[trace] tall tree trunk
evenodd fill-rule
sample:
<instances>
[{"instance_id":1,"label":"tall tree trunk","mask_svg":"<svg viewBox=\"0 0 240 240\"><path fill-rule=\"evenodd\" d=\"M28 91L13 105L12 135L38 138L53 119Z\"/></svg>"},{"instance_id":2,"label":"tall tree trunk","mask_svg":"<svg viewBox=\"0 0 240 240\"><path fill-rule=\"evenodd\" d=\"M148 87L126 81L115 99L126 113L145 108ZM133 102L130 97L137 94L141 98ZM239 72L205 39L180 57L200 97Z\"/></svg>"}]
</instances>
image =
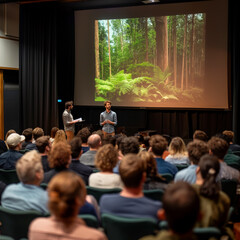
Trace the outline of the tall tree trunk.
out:
<instances>
[{"instance_id":1,"label":"tall tree trunk","mask_svg":"<svg viewBox=\"0 0 240 240\"><path fill-rule=\"evenodd\" d=\"M177 87L177 49L176 32L176 16L173 16L172 32L173 44L173 74L174 82L174 86Z\"/></svg>"},{"instance_id":2,"label":"tall tree trunk","mask_svg":"<svg viewBox=\"0 0 240 240\"><path fill-rule=\"evenodd\" d=\"M99 62L99 37L98 24L98 20L95 20L95 63L96 69L95 76L96 78L100 78Z\"/></svg>"},{"instance_id":3,"label":"tall tree trunk","mask_svg":"<svg viewBox=\"0 0 240 240\"><path fill-rule=\"evenodd\" d=\"M185 68L185 60L186 46L186 42L187 26L187 15L185 15L185 19L184 24L185 22L184 26L185 24L184 33L183 45L182 58L182 68L181 83L181 90L185 89L184 88L184 76L185 78L184 74L185 70L184 72Z\"/></svg>"},{"instance_id":4,"label":"tall tree trunk","mask_svg":"<svg viewBox=\"0 0 240 240\"><path fill-rule=\"evenodd\" d=\"M110 33L109 24L109 20L107 20L108 32L108 45L109 59L109 76L111 79L111 52L110 49L111 51L110 44Z\"/></svg>"},{"instance_id":5,"label":"tall tree trunk","mask_svg":"<svg viewBox=\"0 0 240 240\"><path fill-rule=\"evenodd\" d=\"M196 37L195 20L195 14L192 14L192 33L190 42L191 46L191 53L190 70L190 79L193 86L195 85L195 71L194 73L195 69L195 47L196 49L195 44Z\"/></svg>"},{"instance_id":6,"label":"tall tree trunk","mask_svg":"<svg viewBox=\"0 0 240 240\"><path fill-rule=\"evenodd\" d=\"M145 36L146 50L146 51L145 59L148 63L149 59L148 55L149 57L148 48L149 43L148 38L148 19L146 16L145 20L144 24L145 22Z\"/></svg>"}]
</instances>

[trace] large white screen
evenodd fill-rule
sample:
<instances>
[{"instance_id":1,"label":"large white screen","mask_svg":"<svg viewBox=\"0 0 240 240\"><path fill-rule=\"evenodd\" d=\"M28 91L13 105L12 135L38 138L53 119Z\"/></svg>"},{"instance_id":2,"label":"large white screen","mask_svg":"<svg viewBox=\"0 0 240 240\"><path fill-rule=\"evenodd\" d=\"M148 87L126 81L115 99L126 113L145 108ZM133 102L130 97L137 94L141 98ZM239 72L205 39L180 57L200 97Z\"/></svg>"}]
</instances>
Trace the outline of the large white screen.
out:
<instances>
[{"instance_id":1,"label":"large white screen","mask_svg":"<svg viewBox=\"0 0 240 240\"><path fill-rule=\"evenodd\" d=\"M109 9L75 11L75 89L74 96L75 104L80 105L94 106L101 105L104 100L111 100L113 105L127 107L153 107L176 108L228 108L228 89L227 34L228 18L227 13L228 5L226 0L214 0L204 2L184 3Z\"/></svg>"}]
</instances>

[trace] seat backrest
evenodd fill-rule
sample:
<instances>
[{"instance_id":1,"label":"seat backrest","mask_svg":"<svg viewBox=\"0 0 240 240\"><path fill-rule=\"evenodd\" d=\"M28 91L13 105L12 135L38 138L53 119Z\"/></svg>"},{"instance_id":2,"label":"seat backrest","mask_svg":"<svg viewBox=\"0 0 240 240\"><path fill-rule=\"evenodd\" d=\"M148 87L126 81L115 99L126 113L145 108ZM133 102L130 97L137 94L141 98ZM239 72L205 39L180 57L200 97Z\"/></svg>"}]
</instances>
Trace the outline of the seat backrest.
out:
<instances>
[{"instance_id":1,"label":"seat backrest","mask_svg":"<svg viewBox=\"0 0 240 240\"><path fill-rule=\"evenodd\" d=\"M168 173L165 173L160 175L164 178L165 178L167 183L171 183L169 182L173 181L174 178L172 174Z\"/></svg>"},{"instance_id":2,"label":"seat backrest","mask_svg":"<svg viewBox=\"0 0 240 240\"><path fill-rule=\"evenodd\" d=\"M11 170L6 170L0 169L0 181L1 181L8 185L9 184L14 183L18 183L19 181L19 177L18 179L17 173L15 169Z\"/></svg>"},{"instance_id":3,"label":"seat backrest","mask_svg":"<svg viewBox=\"0 0 240 240\"><path fill-rule=\"evenodd\" d=\"M137 240L142 237L148 235L154 235L157 229L157 224L155 220L150 218L130 218L115 216L111 214L104 213L101 217L102 222L102 226L109 240Z\"/></svg>"},{"instance_id":4,"label":"seat backrest","mask_svg":"<svg viewBox=\"0 0 240 240\"><path fill-rule=\"evenodd\" d=\"M162 201L163 193L164 195L164 190L162 189L151 189L147 190L143 190L144 196L149 198L153 200Z\"/></svg>"},{"instance_id":5,"label":"seat backrest","mask_svg":"<svg viewBox=\"0 0 240 240\"><path fill-rule=\"evenodd\" d=\"M216 239L216 240L221 238L222 235L220 229L219 229L215 227L206 227L202 228L194 228L193 231L196 236L198 240L209 240L211 238Z\"/></svg>"},{"instance_id":6,"label":"seat backrest","mask_svg":"<svg viewBox=\"0 0 240 240\"><path fill-rule=\"evenodd\" d=\"M186 164L179 164L175 166L178 168L178 172L179 171L188 167L188 165Z\"/></svg>"},{"instance_id":7,"label":"seat backrest","mask_svg":"<svg viewBox=\"0 0 240 240\"><path fill-rule=\"evenodd\" d=\"M17 240L21 238L27 238L28 236L28 229L30 224L32 220L38 217L43 217L44 215L39 212L35 211L22 211L7 209L0 206L0 212L1 234L9 236Z\"/></svg>"},{"instance_id":8,"label":"seat backrest","mask_svg":"<svg viewBox=\"0 0 240 240\"><path fill-rule=\"evenodd\" d=\"M90 214L79 214L78 217L84 220L87 226L94 228L99 228L99 224L98 219L94 216Z\"/></svg>"},{"instance_id":9,"label":"seat backrest","mask_svg":"<svg viewBox=\"0 0 240 240\"><path fill-rule=\"evenodd\" d=\"M8 236L2 235L0 235L0 240L15 240L13 238Z\"/></svg>"},{"instance_id":10,"label":"seat backrest","mask_svg":"<svg viewBox=\"0 0 240 240\"><path fill-rule=\"evenodd\" d=\"M89 186L86 187L87 191L88 196L89 195L93 195L97 201L99 203L101 196L105 194L110 194L117 193L121 192L121 189L119 188L104 189L91 187Z\"/></svg>"},{"instance_id":11,"label":"seat backrest","mask_svg":"<svg viewBox=\"0 0 240 240\"><path fill-rule=\"evenodd\" d=\"M222 179L221 182L222 191L226 193L229 197L231 201L231 204L232 206L235 205L237 196L237 186L238 184L236 180L224 179Z\"/></svg>"}]
</instances>

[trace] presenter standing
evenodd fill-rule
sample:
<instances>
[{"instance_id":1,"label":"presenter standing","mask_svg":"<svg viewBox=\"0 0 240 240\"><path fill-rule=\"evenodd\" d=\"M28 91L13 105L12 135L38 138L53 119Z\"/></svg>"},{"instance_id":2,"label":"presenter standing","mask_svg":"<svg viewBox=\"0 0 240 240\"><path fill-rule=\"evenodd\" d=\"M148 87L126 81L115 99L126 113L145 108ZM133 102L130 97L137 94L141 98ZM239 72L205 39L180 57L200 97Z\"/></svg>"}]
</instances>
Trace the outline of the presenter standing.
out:
<instances>
[{"instance_id":1,"label":"presenter standing","mask_svg":"<svg viewBox=\"0 0 240 240\"><path fill-rule=\"evenodd\" d=\"M100 124L102 127L103 136L106 137L107 135L111 135L114 136L115 134L115 128L114 128L117 124L117 114L113 111L111 109L111 101L105 101L104 104L106 110L100 114Z\"/></svg>"},{"instance_id":2,"label":"presenter standing","mask_svg":"<svg viewBox=\"0 0 240 240\"><path fill-rule=\"evenodd\" d=\"M62 116L64 127L65 132L67 137L67 140L69 143L74 136L75 130L75 123L79 121L77 118L77 120L73 120L73 115L72 117L71 111L73 108L73 101L68 101L66 102L65 103L65 109L62 115Z\"/></svg>"}]
</instances>

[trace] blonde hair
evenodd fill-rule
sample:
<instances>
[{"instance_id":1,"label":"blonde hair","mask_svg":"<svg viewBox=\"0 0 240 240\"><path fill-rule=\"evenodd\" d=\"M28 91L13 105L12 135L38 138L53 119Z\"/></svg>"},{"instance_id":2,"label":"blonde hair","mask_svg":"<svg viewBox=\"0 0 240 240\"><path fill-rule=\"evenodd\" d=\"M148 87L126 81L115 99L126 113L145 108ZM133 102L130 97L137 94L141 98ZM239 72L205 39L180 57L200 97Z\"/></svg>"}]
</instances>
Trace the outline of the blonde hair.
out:
<instances>
[{"instance_id":1,"label":"blonde hair","mask_svg":"<svg viewBox=\"0 0 240 240\"><path fill-rule=\"evenodd\" d=\"M53 177L50 182L48 186L48 191L49 199L48 206L51 213L53 215L58 219L66 224L71 224L72 221L77 217L79 208L84 204L86 196L86 188L84 183L80 176L73 172L67 171L63 171ZM78 199L80 204L76 203Z\"/></svg>"},{"instance_id":2,"label":"blonde hair","mask_svg":"<svg viewBox=\"0 0 240 240\"><path fill-rule=\"evenodd\" d=\"M107 144L103 146L97 151L95 159L95 163L96 167L100 169L102 171L112 171L115 166L116 166L118 159L118 152L114 147L112 144Z\"/></svg>"},{"instance_id":3,"label":"blonde hair","mask_svg":"<svg viewBox=\"0 0 240 240\"><path fill-rule=\"evenodd\" d=\"M186 146L182 138L178 137L174 137L171 141L169 147L169 151L170 155L187 155Z\"/></svg>"},{"instance_id":4,"label":"blonde hair","mask_svg":"<svg viewBox=\"0 0 240 240\"><path fill-rule=\"evenodd\" d=\"M43 170L41 159L41 155L35 150L34 150L24 154L17 162L16 164L16 168L17 174L21 182L25 183L26 184L30 183L34 183L36 176L36 172L44 171Z\"/></svg>"},{"instance_id":5,"label":"blonde hair","mask_svg":"<svg viewBox=\"0 0 240 240\"><path fill-rule=\"evenodd\" d=\"M59 142L63 142L67 143L66 135L64 131L65 130L58 130L55 135L54 141L53 144L54 145Z\"/></svg>"}]
</instances>

